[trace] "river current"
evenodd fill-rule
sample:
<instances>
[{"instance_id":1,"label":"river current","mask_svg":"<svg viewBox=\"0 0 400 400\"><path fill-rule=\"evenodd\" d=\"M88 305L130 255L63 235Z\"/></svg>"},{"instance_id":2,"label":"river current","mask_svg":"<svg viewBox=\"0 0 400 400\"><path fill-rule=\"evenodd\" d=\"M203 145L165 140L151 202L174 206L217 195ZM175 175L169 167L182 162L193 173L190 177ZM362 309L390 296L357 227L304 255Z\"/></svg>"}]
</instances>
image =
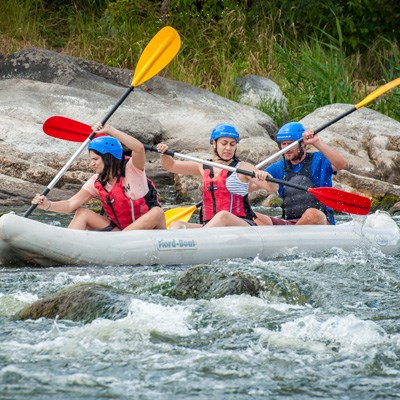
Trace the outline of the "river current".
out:
<instances>
[{"instance_id":1,"label":"river current","mask_svg":"<svg viewBox=\"0 0 400 400\"><path fill-rule=\"evenodd\" d=\"M189 266L106 267L86 266L37 267L32 265L1 266L0 274L0 399L277 399L400 399L400 256L388 256L374 250L346 252L333 249L320 256L296 254L267 261L234 259L212 263L259 276L266 273L273 273L297 283L308 295L309 301L306 305L291 304L266 294L260 298L243 295L207 300L177 300L163 294L166 288L175 284ZM128 294L129 315L115 320L99 318L89 323L55 319L16 321L12 317L26 305L80 282L105 283ZM37 212L37 219L43 218L43 213ZM395 218L400 226L400 217Z\"/></svg>"}]
</instances>

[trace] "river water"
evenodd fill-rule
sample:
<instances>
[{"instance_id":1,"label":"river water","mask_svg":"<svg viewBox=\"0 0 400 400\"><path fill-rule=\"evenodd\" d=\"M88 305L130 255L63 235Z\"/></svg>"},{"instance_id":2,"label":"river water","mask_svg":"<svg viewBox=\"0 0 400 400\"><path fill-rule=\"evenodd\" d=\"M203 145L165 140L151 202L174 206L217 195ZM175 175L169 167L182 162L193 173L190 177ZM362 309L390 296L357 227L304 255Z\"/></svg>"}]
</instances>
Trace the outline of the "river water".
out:
<instances>
[{"instance_id":1,"label":"river water","mask_svg":"<svg viewBox=\"0 0 400 400\"><path fill-rule=\"evenodd\" d=\"M259 298L244 295L208 300L192 300L180 301L164 295L165 289L174 285L189 266L126 267L64 266L47 268L25 265L0 267L0 399L304 399L400 399L400 258L385 255L374 250L347 253L334 249L320 256L294 255L268 261L256 259L219 261L214 264L248 272L256 276L272 273L295 282L302 287L309 300L305 305L291 304L268 295ZM51 319L16 321L11 317L26 305L79 282L105 283L128 294L129 315L113 321L99 318L90 323Z\"/></svg>"}]
</instances>

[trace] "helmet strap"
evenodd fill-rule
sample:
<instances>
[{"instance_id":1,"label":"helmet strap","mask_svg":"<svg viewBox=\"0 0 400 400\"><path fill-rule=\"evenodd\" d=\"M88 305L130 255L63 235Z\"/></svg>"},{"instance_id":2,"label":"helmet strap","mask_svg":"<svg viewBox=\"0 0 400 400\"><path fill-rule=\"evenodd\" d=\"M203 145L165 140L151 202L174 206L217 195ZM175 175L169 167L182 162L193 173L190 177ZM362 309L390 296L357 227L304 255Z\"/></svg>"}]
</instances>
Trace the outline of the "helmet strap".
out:
<instances>
[{"instance_id":1,"label":"helmet strap","mask_svg":"<svg viewBox=\"0 0 400 400\"><path fill-rule=\"evenodd\" d=\"M230 162L228 161L232 160L236 158L236 149L235 152L232 158L228 159L223 159L218 152L217 147L217 141L219 139L216 139L215 141L214 139L216 146L215 144L214 151L217 156L219 161L220 160L226 162Z\"/></svg>"},{"instance_id":2,"label":"helmet strap","mask_svg":"<svg viewBox=\"0 0 400 400\"><path fill-rule=\"evenodd\" d=\"M304 145L300 144L299 145L300 147L298 155L294 158L293 157L292 161L297 161L301 160L305 153L304 149Z\"/></svg>"}]
</instances>

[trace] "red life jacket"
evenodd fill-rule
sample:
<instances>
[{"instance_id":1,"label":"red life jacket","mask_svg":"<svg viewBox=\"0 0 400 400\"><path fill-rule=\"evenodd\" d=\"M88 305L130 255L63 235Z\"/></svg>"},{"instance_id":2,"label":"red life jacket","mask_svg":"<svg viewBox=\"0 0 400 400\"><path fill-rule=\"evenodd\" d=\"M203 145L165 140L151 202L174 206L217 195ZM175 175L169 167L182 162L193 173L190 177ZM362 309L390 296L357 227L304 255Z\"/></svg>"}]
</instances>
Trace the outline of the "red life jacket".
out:
<instances>
[{"instance_id":1,"label":"red life jacket","mask_svg":"<svg viewBox=\"0 0 400 400\"><path fill-rule=\"evenodd\" d=\"M226 210L239 217L253 220L256 216L252 210L249 202L248 195L244 196L231 193L226 186L226 179L232 172L223 169L215 179L213 167L203 165L204 172L203 179L203 195L202 218L202 222L207 223L218 211ZM235 167L239 161L235 160L229 166Z\"/></svg>"},{"instance_id":2,"label":"red life jacket","mask_svg":"<svg viewBox=\"0 0 400 400\"><path fill-rule=\"evenodd\" d=\"M125 228L143 215L155 206L161 206L158 200L158 196L156 188L154 184L150 179L146 178L147 180L149 190L144 197L134 200L128 197L125 193L123 184L123 180L120 176L110 191L108 191L104 188L99 180L96 180L95 187L97 190L104 210L111 221L121 230Z\"/></svg>"}]
</instances>

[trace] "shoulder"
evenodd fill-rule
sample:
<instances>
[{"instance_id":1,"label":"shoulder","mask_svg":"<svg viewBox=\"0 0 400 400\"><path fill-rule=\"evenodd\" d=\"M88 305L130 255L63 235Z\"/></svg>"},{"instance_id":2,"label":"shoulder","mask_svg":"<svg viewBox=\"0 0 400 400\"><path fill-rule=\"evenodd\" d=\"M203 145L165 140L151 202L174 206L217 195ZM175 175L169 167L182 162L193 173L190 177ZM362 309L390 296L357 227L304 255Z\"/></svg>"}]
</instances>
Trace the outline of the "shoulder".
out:
<instances>
[{"instance_id":1,"label":"shoulder","mask_svg":"<svg viewBox=\"0 0 400 400\"><path fill-rule=\"evenodd\" d=\"M125 168L125 172L126 176L131 175L137 175L141 176L141 175L145 176L145 173L146 175L144 168L143 170L135 166L131 161L131 158L127 163Z\"/></svg>"},{"instance_id":2,"label":"shoulder","mask_svg":"<svg viewBox=\"0 0 400 400\"><path fill-rule=\"evenodd\" d=\"M95 174L86 181L82 187L82 189L86 190L87 191L93 196L95 196L97 192L96 188L95 187L95 183L98 178L98 174Z\"/></svg>"},{"instance_id":3,"label":"shoulder","mask_svg":"<svg viewBox=\"0 0 400 400\"><path fill-rule=\"evenodd\" d=\"M275 172L279 171L283 171L284 169L284 160L280 160L272 164L265 169L268 173L272 174Z\"/></svg>"},{"instance_id":4,"label":"shoulder","mask_svg":"<svg viewBox=\"0 0 400 400\"><path fill-rule=\"evenodd\" d=\"M247 162L241 161L240 161L236 164L235 168L238 168L250 170L254 170L255 168L252 164Z\"/></svg>"},{"instance_id":5,"label":"shoulder","mask_svg":"<svg viewBox=\"0 0 400 400\"><path fill-rule=\"evenodd\" d=\"M83 187L88 186L93 186L94 188L94 185L99 176L98 174L95 174L93 175L87 180L83 186Z\"/></svg>"},{"instance_id":6,"label":"shoulder","mask_svg":"<svg viewBox=\"0 0 400 400\"><path fill-rule=\"evenodd\" d=\"M322 171L326 171L331 174L335 172L334 171L331 163L323 153L319 152L314 152L316 153L313 153L312 163L311 165L314 172L317 170Z\"/></svg>"},{"instance_id":7,"label":"shoulder","mask_svg":"<svg viewBox=\"0 0 400 400\"><path fill-rule=\"evenodd\" d=\"M322 152L315 152L310 154L312 154L312 164L316 165L317 164L318 164L322 166L324 165L327 166L331 165L330 161L327 158Z\"/></svg>"}]
</instances>

